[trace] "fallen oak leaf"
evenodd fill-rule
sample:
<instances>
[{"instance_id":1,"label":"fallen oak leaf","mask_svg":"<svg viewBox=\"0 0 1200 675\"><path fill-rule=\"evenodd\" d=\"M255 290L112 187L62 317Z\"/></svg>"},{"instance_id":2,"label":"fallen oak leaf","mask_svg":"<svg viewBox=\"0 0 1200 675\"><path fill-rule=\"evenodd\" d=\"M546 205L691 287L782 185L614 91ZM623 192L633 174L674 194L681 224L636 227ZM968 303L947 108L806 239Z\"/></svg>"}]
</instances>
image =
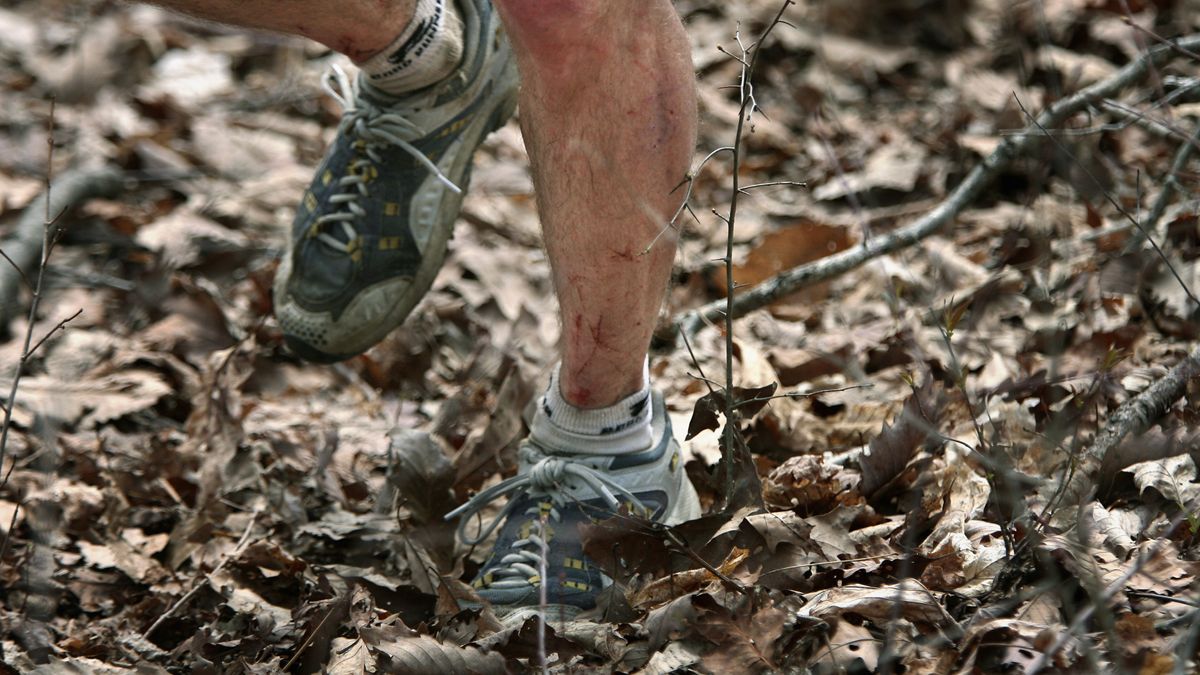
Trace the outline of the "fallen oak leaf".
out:
<instances>
[{"instance_id":1,"label":"fallen oak leaf","mask_svg":"<svg viewBox=\"0 0 1200 675\"><path fill-rule=\"evenodd\" d=\"M778 672L779 666L774 657L775 645L784 629L786 613L779 608L768 606L751 613L723 607L710 597L701 596L697 601L698 619L695 626L698 633L717 646L703 657L702 663L709 672L720 673L745 673Z\"/></svg>"},{"instance_id":2,"label":"fallen oak leaf","mask_svg":"<svg viewBox=\"0 0 1200 675\"><path fill-rule=\"evenodd\" d=\"M867 452L860 457L859 463L862 474L860 493L869 497L902 473L907 464L929 437L937 432L940 412L944 407L944 393L940 386L936 386L930 377L925 384L915 391L906 401L900 413L889 426L886 422L881 432L870 441Z\"/></svg>"},{"instance_id":3,"label":"fallen oak leaf","mask_svg":"<svg viewBox=\"0 0 1200 675\"><path fill-rule=\"evenodd\" d=\"M720 428L719 416L723 414L727 406L727 401L723 390L714 390L697 400L685 440L690 440L702 432L708 430L716 431ZM749 388L733 387L734 401L733 407L741 419L751 419L761 411L771 399L778 386L776 382L761 387Z\"/></svg>"}]
</instances>

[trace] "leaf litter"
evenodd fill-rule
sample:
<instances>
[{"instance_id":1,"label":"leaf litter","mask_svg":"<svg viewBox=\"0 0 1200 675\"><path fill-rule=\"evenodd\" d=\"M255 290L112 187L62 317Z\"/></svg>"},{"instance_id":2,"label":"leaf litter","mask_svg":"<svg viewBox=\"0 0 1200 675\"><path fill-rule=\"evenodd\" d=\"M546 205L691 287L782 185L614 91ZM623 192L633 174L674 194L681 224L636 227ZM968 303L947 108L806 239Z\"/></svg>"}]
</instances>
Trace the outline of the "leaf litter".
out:
<instances>
[{"instance_id":1,"label":"leaf litter","mask_svg":"<svg viewBox=\"0 0 1200 675\"><path fill-rule=\"evenodd\" d=\"M137 178L121 196L76 209L47 272L52 286L34 335L83 310L25 366L0 491L0 666L7 672L528 672L818 672L1186 672L1197 663L1197 382L1143 434L1125 437L1094 475L1083 452L1115 411L1189 356L1200 316L1176 275L1196 291L1200 261L1194 160L1172 175L1171 163L1192 119L1195 61L1175 60L1063 132L1074 162L1051 143L1015 164L945 232L780 301L734 324L735 421L724 420L724 393L705 384L724 375L724 335L702 330L685 350L655 352L651 363L708 515L669 529L624 513L586 528L588 552L613 580L599 608L575 621L502 625L467 585L484 553L460 547L442 513L513 470L526 408L544 383L559 334L525 154L515 121L485 143L446 268L407 324L365 355L334 367L309 366L289 355L270 316L270 282L295 202L338 119L318 76L338 56L298 39L246 35L144 6L21 2L0 11L0 80L10 92L0 105L0 235L7 235L42 187L49 95L57 96L55 168L109 163ZM764 50L756 97L764 112L747 135L743 184L772 183L747 191L734 244L735 278L747 285L882 235L929 210L1008 133L1025 125L1018 102L1032 111L1111 74L1156 41L1198 28L1185 2L938 3L798 3ZM779 2L680 0L701 80L701 155L732 140L740 66L715 50L763 27ZM703 214L728 208L729 167L713 161L698 174L666 314L673 315L724 295L724 224ZM1171 266L1143 251L1118 208L1147 214L1169 181L1176 187L1155 236ZM742 497L722 512L721 430L735 423ZM8 391L20 344L0 344L0 390Z\"/></svg>"}]
</instances>

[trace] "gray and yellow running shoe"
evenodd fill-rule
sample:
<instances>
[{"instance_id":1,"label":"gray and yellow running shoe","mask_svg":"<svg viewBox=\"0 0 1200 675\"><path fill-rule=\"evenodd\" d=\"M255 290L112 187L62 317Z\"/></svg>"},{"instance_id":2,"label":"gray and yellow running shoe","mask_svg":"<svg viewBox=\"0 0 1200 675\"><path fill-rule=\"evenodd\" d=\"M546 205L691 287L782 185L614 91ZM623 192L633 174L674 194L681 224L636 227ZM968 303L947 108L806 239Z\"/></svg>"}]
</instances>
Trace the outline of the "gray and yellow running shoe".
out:
<instances>
[{"instance_id":1,"label":"gray and yellow running shoe","mask_svg":"<svg viewBox=\"0 0 1200 675\"><path fill-rule=\"evenodd\" d=\"M674 438L660 393L652 393L652 428L655 444L642 452L611 456L551 453L532 438L521 444L517 475L478 493L466 504L447 515L447 519L461 517L458 535L468 545L479 544L499 528L494 548L473 583L477 591L507 623L542 610L548 619L566 620L596 605L597 595L612 582L584 554L578 525L610 518L626 506L630 512L670 526L700 517L701 513L697 495L681 464L680 446ZM468 527L475 524L473 517L491 502L507 496L510 500L499 517L473 535L466 534Z\"/></svg>"},{"instance_id":2,"label":"gray and yellow running shoe","mask_svg":"<svg viewBox=\"0 0 1200 675\"><path fill-rule=\"evenodd\" d=\"M516 106L517 74L513 55L489 0L461 0L460 7L465 29L463 61L456 72L435 85L398 97L387 95L360 78L354 87L340 68L331 73L325 85L345 108L338 133L296 213L289 250L281 262L274 285L275 313L289 347L304 359L330 363L362 353L400 325L430 287L444 259L447 246L469 180L473 154L485 137L508 120Z\"/></svg>"}]
</instances>

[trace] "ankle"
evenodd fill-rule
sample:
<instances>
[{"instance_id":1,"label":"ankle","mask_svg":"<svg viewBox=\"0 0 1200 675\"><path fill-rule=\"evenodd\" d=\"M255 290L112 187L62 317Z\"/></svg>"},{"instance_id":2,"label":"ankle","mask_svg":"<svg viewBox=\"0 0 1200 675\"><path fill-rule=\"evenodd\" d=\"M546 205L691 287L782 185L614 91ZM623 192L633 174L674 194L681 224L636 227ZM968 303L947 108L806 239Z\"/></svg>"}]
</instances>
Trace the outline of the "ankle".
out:
<instances>
[{"instance_id":1,"label":"ankle","mask_svg":"<svg viewBox=\"0 0 1200 675\"><path fill-rule=\"evenodd\" d=\"M367 81L376 88L390 94L400 94L432 85L453 73L460 64L464 47L464 26L456 0L417 0L412 18L387 47L359 65Z\"/></svg>"},{"instance_id":2,"label":"ankle","mask_svg":"<svg viewBox=\"0 0 1200 675\"><path fill-rule=\"evenodd\" d=\"M539 400L531 431L531 440L553 452L576 454L611 455L624 454L644 450L653 445L651 391L649 386L648 367L644 366L639 387L631 394L607 406L598 408L584 408L574 405L564 397L560 377L561 366L555 366L546 392Z\"/></svg>"}]
</instances>

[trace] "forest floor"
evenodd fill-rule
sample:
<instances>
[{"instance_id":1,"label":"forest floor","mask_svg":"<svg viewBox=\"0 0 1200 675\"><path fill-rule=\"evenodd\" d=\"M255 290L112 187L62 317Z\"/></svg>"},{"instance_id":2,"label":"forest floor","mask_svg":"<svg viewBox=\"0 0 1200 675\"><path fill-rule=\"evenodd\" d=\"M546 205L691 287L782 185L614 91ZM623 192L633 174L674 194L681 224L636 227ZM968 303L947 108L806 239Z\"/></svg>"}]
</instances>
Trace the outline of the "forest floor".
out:
<instances>
[{"instance_id":1,"label":"forest floor","mask_svg":"<svg viewBox=\"0 0 1200 675\"><path fill-rule=\"evenodd\" d=\"M405 326L364 355L334 366L309 365L287 352L271 313L271 283L298 200L336 127L340 110L319 82L338 56L310 42L199 23L154 7L103 1L17 0L0 8L0 229L8 252L23 213L42 214L53 97L53 184L62 194L73 170L118 169L124 179L113 192L65 212L32 327L28 288L3 307L0 392L22 373L0 467L0 672L77 673L461 672L1196 673L1200 628L1200 487L1195 482L1200 451L1198 161L1189 156L1200 114L1200 55L1161 43L1200 30L1200 12L1187 0L860 0L796 3L760 46L754 93L759 108L742 138L741 185L773 183L740 193L733 247L738 294L778 273L873 245L954 201L955 189L989 161L985 183L930 232L779 297L734 322L732 364L727 364L724 326L692 322L688 351L669 329L690 311L724 297L725 222L732 196L732 165L723 154L698 169L651 369L681 440L694 421L700 431L682 447L707 515L668 530L626 515L585 528L588 551L615 581L597 610L568 623L505 625L487 609L459 609L486 549L459 546L443 513L513 471L528 404L543 389L560 334L527 160L515 120L485 141L444 270ZM749 47L779 9L779 0L680 0L698 71L701 131L696 160L735 141L742 66L735 34ZM732 480L719 471L721 429L705 379L722 382L728 365L739 388L779 387L762 410L737 420ZM1101 96L1088 93L1158 47L1158 64ZM1083 91L1087 99L1047 130L1031 118ZM0 289L27 282L0 262ZM1152 397L1147 424L1125 415Z\"/></svg>"}]
</instances>

